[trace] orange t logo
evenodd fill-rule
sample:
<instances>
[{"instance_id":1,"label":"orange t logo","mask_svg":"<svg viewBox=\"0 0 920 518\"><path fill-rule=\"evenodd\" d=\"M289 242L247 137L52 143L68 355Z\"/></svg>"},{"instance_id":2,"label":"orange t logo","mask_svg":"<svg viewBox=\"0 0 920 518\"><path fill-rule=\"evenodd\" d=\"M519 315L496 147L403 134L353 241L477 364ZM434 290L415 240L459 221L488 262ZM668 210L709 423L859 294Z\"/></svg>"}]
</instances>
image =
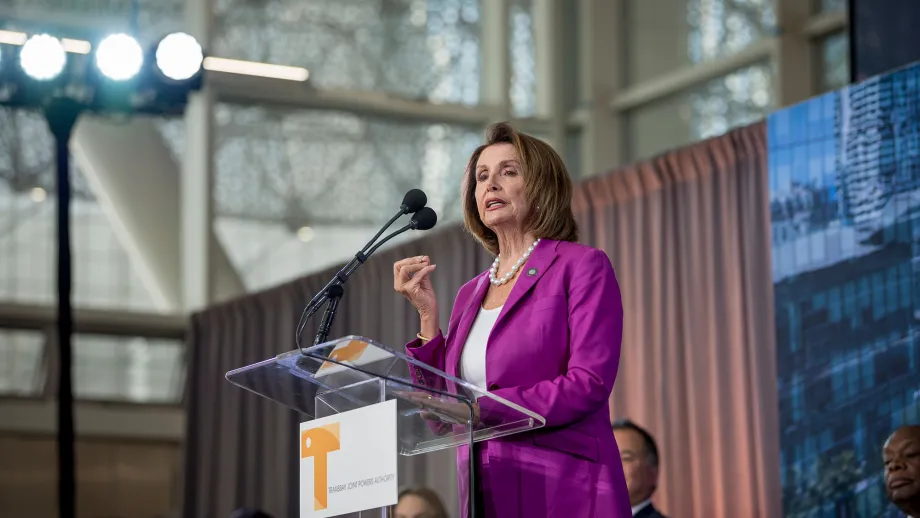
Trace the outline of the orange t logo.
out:
<instances>
[{"instance_id":1,"label":"orange t logo","mask_svg":"<svg viewBox=\"0 0 920 518\"><path fill-rule=\"evenodd\" d=\"M314 510L322 510L327 508L328 502L328 486L327 482L328 472L328 465L327 454L340 449L340 428L339 423L331 424L303 431L301 435L301 458L313 457L314 461L313 477L314 481Z\"/></svg>"},{"instance_id":2,"label":"orange t logo","mask_svg":"<svg viewBox=\"0 0 920 518\"><path fill-rule=\"evenodd\" d=\"M356 340L351 340L343 347L334 350L329 356L330 359L339 362L344 362L348 361L353 362L358 361L370 344ZM333 367L337 363L326 361L320 368L320 370Z\"/></svg>"}]
</instances>

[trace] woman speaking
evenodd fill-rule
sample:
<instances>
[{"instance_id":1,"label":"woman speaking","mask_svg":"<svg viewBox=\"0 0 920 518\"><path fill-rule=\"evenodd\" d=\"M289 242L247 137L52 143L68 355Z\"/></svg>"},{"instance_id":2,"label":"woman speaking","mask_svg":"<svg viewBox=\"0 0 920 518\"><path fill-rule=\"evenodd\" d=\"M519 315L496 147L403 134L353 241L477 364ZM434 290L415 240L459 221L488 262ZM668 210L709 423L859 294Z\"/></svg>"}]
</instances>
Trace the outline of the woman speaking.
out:
<instances>
[{"instance_id":1,"label":"woman speaking","mask_svg":"<svg viewBox=\"0 0 920 518\"><path fill-rule=\"evenodd\" d=\"M622 304L615 275L607 256L600 250L577 244L577 227L571 207L572 182L560 157L549 145L501 123L488 128L486 142L471 155L461 190L465 226L495 258L490 269L465 284L456 296L446 334L441 330L435 293L429 275L436 268L427 257L408 258L394 263L394 288L410 300L420 315L419 337L407 345L408 355L543 416L547 425L543 429L479 443L476 449L481 511L485 517L552 517L579 518L632 516L624 476L610 421L608 402L617 372L622 332ZM468 498L468 447L457 449L461 502ZM486 397L474 405L475 420L496 411Z\"/></svg>"}]
</instances>

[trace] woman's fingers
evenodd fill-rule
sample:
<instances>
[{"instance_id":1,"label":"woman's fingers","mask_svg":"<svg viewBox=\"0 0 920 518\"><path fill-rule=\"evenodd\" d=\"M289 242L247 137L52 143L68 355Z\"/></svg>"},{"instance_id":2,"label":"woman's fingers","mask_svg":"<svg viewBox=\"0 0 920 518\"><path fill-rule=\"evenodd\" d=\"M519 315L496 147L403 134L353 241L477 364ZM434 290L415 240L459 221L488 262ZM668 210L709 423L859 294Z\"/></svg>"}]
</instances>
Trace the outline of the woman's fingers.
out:
<instances>
[{"instance_id":1,"label":"woman's fingers","mask_svg":"<svg viewBox=\"0 0 920 518\"><path fill-rule=\"evenodd\" d=\"M417 286L426 280L427 276L437 267L433 264L431 265L423 266L416 270L411 278L406 285L407 289L411 287Z\"/></svg>"},{"instance_id":2,"label":"woman's fingers","mask_svg":"<svg viewBox=\"0 0 920 518\"><path fill-rule=\"evenodd\" d=\"M394 290L401 291L405 284L411 279L412 275L429 264L430 260L426 255L401 260L394 263Z\"/></svg>"},{"instance_id":3,"label":"woman's fingers","mask_svg":"<svg viewBox=\"0 0 920 518\"><path fill-rule=\"evenodd\" d=\"M426 256L416 256L418 257L406 258L401 260L394 263L394 276L399 277L401 272L405 267L410 265L428 263L430 259Z\"/></svg>"},{"instance_id":4,"label":"woman's fingers","mask_svg":"<svg viewBox=\"0 0 920 518\"><path fill-rule=\"evenodd\" d=\"M417 273L428 266L430 266L425 262L421 263L415 263L406 265L401 268L401 278L405 278L407 280L414 278Z\"/></svg>"}]
</instances>

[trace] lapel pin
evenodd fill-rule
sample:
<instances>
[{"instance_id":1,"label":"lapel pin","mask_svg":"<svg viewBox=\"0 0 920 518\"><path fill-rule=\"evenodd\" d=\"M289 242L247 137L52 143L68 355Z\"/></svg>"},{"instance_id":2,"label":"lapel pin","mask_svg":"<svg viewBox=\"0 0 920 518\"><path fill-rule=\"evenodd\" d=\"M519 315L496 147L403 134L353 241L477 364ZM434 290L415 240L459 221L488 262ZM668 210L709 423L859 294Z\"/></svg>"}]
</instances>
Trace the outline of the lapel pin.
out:
<instances>
[{"instance_id":1,"label":"lapel pin","mask_svg":"<svg viewBox=\"0 0 920 518\"><path fill-rule=\"evenodd\" d=\"M530 268L529 270L528 268L527 275L530 276L535 276L538 272L539 271L535 268Z\"/></svg>"}]
</instances>

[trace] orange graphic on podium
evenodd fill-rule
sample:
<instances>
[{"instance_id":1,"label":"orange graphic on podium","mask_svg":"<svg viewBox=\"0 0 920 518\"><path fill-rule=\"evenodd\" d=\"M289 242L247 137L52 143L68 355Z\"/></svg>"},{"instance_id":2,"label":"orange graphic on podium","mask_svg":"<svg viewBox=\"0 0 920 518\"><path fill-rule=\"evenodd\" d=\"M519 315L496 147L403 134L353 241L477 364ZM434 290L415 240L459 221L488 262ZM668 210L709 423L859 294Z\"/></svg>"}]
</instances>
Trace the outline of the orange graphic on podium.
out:
<instances>
[{"instance_id":1,"label":"orange graphic on podium","mask_svg":"<svg viewBox=\"0 0 920 518\"><path fill-rule=\"evenodd\" d=\"M358 340L351 340L345 346L335 350L329 355L330 359L336 362L355 362L363 355L369 344ZM327 369L337 364L333 362L327 361L321 366L320 370Z\"/></svg>"},{"instance_id":2,"label":"orange graphic on podium","mask_svg":"<svg viewBox=\"0 0 920 518\"><path fill-rule=\"evenodd\" d=\"M313 473L314 487L314 510L322 510L328 507L328 454L340 449L340 427L338 422L310 429L301 432L301 459L312 457L314 461Z\"/></svg>"}]
</instances>

